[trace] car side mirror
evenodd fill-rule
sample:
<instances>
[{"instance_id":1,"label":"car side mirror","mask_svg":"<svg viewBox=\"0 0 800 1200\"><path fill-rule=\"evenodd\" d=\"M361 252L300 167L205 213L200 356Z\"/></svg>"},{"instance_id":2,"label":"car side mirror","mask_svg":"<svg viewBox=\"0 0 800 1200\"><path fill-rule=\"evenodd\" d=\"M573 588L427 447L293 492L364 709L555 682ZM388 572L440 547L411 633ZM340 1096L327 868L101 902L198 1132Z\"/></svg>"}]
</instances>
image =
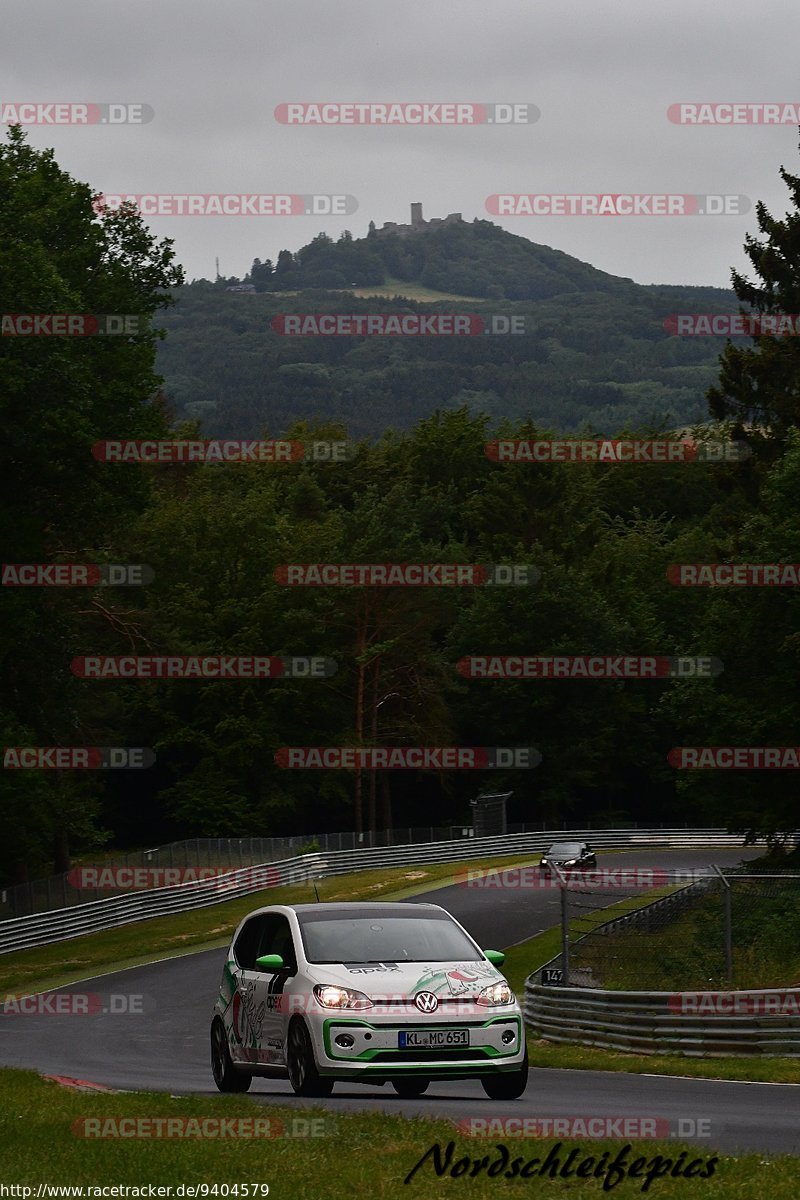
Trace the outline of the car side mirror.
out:
<instances>
[{"instance_id":1,"label":"car side mirror","mask_svg":"<svg viewBox=\"0 0 800 1200\"><path fill-rule=\"evenodd\" d=\"M484 953L487 960L493 965L497 967L502 966L505 960L505 956L504 952L493 950L485 950Z\"/></svg>"},{"instance_id":2,"label":"car side mirror","mask_svg":"<svg viewBox=\"0 0 800 1200\"><path fill-rule=\"evenodd\" d=\"M255 967L271 973L285 968L283 956L276 954L268 954L260 957L255 961Z\"/></svg>"}]
</instances>

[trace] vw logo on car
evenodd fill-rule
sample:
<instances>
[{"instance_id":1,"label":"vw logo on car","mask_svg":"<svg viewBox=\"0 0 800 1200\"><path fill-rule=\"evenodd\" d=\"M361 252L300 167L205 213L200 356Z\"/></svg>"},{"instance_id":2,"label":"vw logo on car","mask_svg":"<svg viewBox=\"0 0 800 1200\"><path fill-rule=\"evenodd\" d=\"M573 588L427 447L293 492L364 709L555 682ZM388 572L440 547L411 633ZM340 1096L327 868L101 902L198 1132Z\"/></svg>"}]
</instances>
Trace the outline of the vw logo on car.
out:
<instances>
[{"instance_id":1,"label":"vw logo on car","mask_svg":"<svg viewBox=\"0 0 800 1200\"><path fill-rule=\"evenodd\" d=\"M418 1009L424 1013L432 1013L436 1011L439 1003L437 998L432 992L424 991L417 994L414 1001Z\"/></svg>"}]
</instances>

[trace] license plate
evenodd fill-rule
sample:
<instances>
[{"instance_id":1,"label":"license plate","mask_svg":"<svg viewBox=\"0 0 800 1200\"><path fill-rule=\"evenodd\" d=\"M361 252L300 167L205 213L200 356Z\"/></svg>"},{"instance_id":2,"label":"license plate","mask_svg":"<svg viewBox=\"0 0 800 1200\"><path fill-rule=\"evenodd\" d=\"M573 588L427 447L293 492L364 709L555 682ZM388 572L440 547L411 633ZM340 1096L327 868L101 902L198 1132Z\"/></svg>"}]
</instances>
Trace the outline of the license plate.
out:
<instances>
[{"instance_id":1,"label":"license plate","mask_svg":"<svg viewBox=\"0 0 800 1200\"><path fill-rule=\"evenodd\" d=\"M439 1030L432 1029L428 1030L399 1031L398 1036L398 1049L433 1049L463 1046L469 1046L469 1030Z\"/></svg>"}]
</instances>

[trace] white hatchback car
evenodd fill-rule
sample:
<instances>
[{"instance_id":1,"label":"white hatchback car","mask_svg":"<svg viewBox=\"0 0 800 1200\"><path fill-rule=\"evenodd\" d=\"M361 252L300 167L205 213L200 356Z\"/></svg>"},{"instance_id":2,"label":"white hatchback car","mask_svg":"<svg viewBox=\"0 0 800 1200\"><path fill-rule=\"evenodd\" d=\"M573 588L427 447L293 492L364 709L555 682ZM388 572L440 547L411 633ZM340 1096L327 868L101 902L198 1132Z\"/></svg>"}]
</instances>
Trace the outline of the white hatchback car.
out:
<instances>
[{"instance_id":1,"label":"white hatchback car","mask_svg":"<svg viewBox=\"0 0 800 1200\"><path fill-rule=\"evenodd\" d=\"M522 1013L513 992L497 968L505 959L501 952L481 950L460 924L440 906L420 903L352 903L275 905L254 911L241 922L231 942L211 1025L211 1062L216 1087L223 1092L246 1092L255 1076L288 1079L297 1095L328 1096L336 1080L380 1085L390 1081L401 1097L421 1096L433 1079L480 1079L489 1098L510 1100L521 1096L527 1084L528 1062Z\"/></svg>"}]
</instances>

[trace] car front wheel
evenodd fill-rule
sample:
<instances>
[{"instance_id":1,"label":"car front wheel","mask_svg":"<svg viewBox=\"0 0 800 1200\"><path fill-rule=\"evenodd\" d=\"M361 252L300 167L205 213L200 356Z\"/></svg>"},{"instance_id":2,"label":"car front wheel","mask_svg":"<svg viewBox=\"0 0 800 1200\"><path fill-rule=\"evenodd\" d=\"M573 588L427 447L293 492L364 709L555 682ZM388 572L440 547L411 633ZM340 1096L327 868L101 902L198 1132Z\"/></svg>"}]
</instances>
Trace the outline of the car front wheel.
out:
<instances>
[{"instance_id":1,"label":"car front wheel","mask_svg":"<svg viewBox=\"0 0 800 1200\"><path fill-rule=\"evenodd\" d=\"M482 1078L481 1083L488 1097L494 1100L514 1100L522 1096L526 1089L528 1077L528 1055L526 1046L524 1061L519 1069L512 1072L507 1072Z\"/></svg>"},{"instance_id":2,"label":"car front wheel","mask_svg":"<svg viewBox=\"0 0 800 1200\"><path fill-rule=\"evenodd\" d=\"M414 1099L424 1094L428 1087L430 1081L426 1079L412 1078L404 1078L392 1080L392 1085L398 1096L404 1099Z\"/></svg>"},{"instance_id":3,"label":"car front wheel","mask_svg":"<svg viewBox=\"0 0 800 1200\"><path fill-rule=\"evenodd\" d=\"M238 1070L234 1067L229 1050L226 1032L222 1021L218 1018L212 1023L211 1034L211 1057L212 1071L215 1083L219 1091L225 1093L240 1093L245 1092L250 1088L252 1081L252 1074Z\"/></svg>"},{"instance_id":4,"label":"car front wheel","mask_svg":"<svg viewBox=\"0 0 800 1200\"><path fill-rule=\"evenodd\" d=\"M315 1060L310 1036L304 1022L298 1018L293 1021L288 1031L287 1066L290 1083L295 1094L302 1096L324 1097L331 1094L333 1083L319 1074Z\"/></svg>"}]
</instances>

